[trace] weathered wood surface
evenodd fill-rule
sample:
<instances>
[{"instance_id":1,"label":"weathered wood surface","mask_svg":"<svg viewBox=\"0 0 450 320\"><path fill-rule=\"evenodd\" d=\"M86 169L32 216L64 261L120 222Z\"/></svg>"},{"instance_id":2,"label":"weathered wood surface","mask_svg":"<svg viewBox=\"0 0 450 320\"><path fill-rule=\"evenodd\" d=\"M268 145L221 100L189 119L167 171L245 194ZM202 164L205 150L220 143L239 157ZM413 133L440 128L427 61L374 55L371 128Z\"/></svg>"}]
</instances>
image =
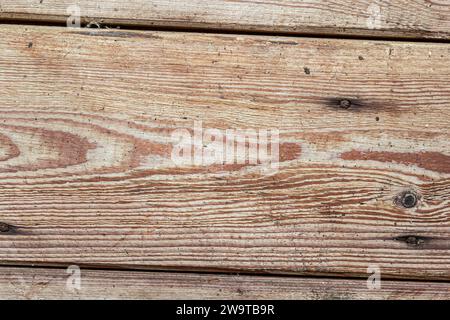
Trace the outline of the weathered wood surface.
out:
<instances>
[{"instance_id":1,"label":"weathered wood surface","mask_svg":"<svg viewBox=\"0 0 450 320\"><path fill-rule=\"evenodd\" d=\"M311 300L324 299L328 300L345 299L383 299L404 300L421 299L446 300L450 299L450 287L448 283L428 282L390 281L381 280L381 287L377 289L373 288L369 289L365 280L351 280L265 276L225 275L210 274L145 272L127 271L81 270L79 283L72 280L71 274L62 269L24 268L1 267L0 272L0 299L184 299L231 299L236 300L253 299L257 300L262 299L290 300L294 299Z\"/></svg>"},{"instance_id":2,"label":"weathered wood surface","mask_svg":"<svg viewBox=\"0 0 450 320\"><path fill-rule=\"evenodd\" d=\"M0 262L20 264L39 263L48 265L73 263L156 269L188 269L241 270L278 273L365 275L368 265L380 266L383 277L450 279L450 47L446 44L310 39L274 37L96 30L69 30L65 28L2 26L0 44L0 216ZM206 167L176 167L171 160L173 130L193 127L195 120L203 121L203 128L279 128L281 165L277 174L265 175L254 165L213 165ZM418 204L411 208L403 207L399 198L409 190L418 196Z\"/></svg>"},{"instance_id":3,"label":"weathered wood surface","mask_svg":"<svg viewBox=\"0 0 450 320\"><path fill-rule=\"evenodd\" d=\"M68 16L67 8L75 4L79 6L84 23L95 22L104 24L190 28L200 28L216 30L284 32L303 34L321 34L425 38L450 39L450 2L446 0L409 0L371 1L338 0L333 2L322 0L279 0L275 1L245 0L192 0L188 1L176 0L133 0L129 1L115 0L94 1L90 0L2 0L0 4L0 19L35 21L65 22Z\"/></svg>"}]
</instances>

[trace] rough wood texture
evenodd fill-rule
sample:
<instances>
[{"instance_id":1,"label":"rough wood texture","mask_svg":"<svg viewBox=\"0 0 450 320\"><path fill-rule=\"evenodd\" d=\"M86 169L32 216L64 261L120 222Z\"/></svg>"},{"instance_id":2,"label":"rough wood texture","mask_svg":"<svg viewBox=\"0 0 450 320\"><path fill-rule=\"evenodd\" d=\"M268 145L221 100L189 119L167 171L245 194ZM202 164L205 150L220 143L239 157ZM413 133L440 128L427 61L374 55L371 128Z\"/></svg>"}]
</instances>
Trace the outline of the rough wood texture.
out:
<instances>
[{"instance_id":1,"label":"rough wood texture","mask_svg":"<svg viewBox=\"0 0 450 320\"><path fill-rule=\"evenodd\" d=\"M64 28L2 26L0 44L0 223L0 258L2 263L69 263L123 266L138 268L217 269L310 274L366 275L368 265L378 265L384 277L450 279L450 56L449 44L386 42L152 32L68 30ZM265 175L254 165L214 165L206 167L175 167L171 159L173 129L192 128L195 120L203 120L203 128L279 128L281 165L277 174ZM418 205L407 209L411 202L406 192L417 194Z\"/></svg>"},{"instance_id":2,"label":"rough wood texture","mask_svg":"<svg viewBox=\"0 0 450 320\"><path fill-rule=\"evenodd\" d=\"M67 287L67 283L71 284L70 274L63 269L19 268L2 267L0 271L0 299L203 299L229 299L238 300L253 299L257 300L262 299L289 300L294 299L311 300L324 299L328 300L345 299L400 299L446 300L450 299L450 288L448 283L430 282L386 281L381 279L381 289L368 289L366 280L347 280L312 278L279 277L205 274L187 273L169 273L122 271L81 270L81 277L80 288Z\"/></svg>"},{"instance_id":3,"label":"rough wood texture","mask_svg":"<svg viewBox=\"0 0 450 320\"><path fill-rule=\"evenodd\" d=\"M446 0L405 0L371 1L338 0L333 2L322 0L278 0L274 1L264 0L191 0L187 1L177 0L133 0L129 1L115 0L102 1L82 0L2 0L0 6L0 19L65 22L67 17L67 7L74 4L79 4L84 23L95 21L104 24L120 24L124 25L199 28L219 30L280 32L303 34L321 34L425 38L450 39L450 2Z\"/></svg>"}]
</instances>

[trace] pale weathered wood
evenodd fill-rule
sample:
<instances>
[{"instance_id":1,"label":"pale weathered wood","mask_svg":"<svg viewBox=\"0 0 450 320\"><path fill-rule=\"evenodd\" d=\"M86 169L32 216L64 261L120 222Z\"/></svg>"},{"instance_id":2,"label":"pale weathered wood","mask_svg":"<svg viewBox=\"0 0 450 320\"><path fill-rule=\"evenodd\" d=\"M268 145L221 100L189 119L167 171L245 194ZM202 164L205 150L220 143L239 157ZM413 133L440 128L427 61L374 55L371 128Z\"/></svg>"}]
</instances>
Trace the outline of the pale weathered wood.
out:
<instances>
[{"instance_id":1,"label":"pale weathered wood","mask_svg":"<svg viewBox=\"0 0 450 320\"><path fill-rule=\"evenodd\" d=\"M19 268L1 267L0 272L0 299L172 299L231 299L235 300L248 299L258 300L262 299L283 300L299 299L312 300L324 299L328 300L345 299L378 299L407 300L417 299L426 300L450 299L450 283L428 282L390 281L381 279L381 285L380 289L368 286L366 280L284 277L181 273L140 272L130 271L80 270L80 282L73 281L69 273L65 269Z\"/></svg>"},{"instance_id":2,"label":"pale weathered wood","mask_svg":"<svg viewBox=\"0 0 450 320\"><path fill-rule=\"evenodd\" d=\"M321 34L425 38L450 39L450 2L446 0L405 0L373 1L337 0L332 2L324 0L278 0L274 1L264 0L150 0L103 0L99 1L85 0L2 0L0 4L0 19L6 20L45 21L64 23L68 17L67 8L75 4L79 6L84 23L94 22L103 24L192 28L200 28L216 30L283 32L302 34Z\"/></svg>"},{"instance_id":3,"label":"pale weathered wood","mask_svg":"<svg viewBox=\"0 0 450 320\"><path fill-rule=\"evenodd\" d=\"M309 274L323 273L365 275L368 265L378 265L384 277L450 279L450 80L449 44L387 42L153 32L68 30L64 28L2 26L0 44L0 223L0 258L2 263L89 264L158 269L218 269ZM175 166L171 159L173 131L180 128L192 129L195 120L203 121L203 128L227 128L280 129L280 172L271 175L263 174L256 165ZM403 208L396 198L409 189L420 197L417 207Z\"/></svg>"}]
</instances>

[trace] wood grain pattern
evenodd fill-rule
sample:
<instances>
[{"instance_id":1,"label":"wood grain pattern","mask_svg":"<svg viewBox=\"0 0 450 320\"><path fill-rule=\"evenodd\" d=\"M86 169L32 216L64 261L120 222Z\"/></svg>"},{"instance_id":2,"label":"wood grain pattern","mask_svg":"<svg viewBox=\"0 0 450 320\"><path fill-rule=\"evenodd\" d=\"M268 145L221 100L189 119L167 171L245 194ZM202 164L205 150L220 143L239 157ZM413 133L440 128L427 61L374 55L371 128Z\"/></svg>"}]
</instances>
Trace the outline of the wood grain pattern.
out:
<instances>
[{"instance_id":1,"label":"wood grain pattern","mask_svg":"<svg viewBox=\"0 0 450 320\"><path fill-rule=\"evenodd\" d=\"M450 296L450 287L448 283L428 282L389 281L381 280L381 289L368 289L366 280L348 280L312 278L282 277L183 273L89 270L81 269L80 288L66 286L67 282L71 283L66 269L19 268L2 267L0 281L0 299L146 299L197 299L201 300L210 299L255 300L334 300L349 299L356 300L379 299L402 300L448 300Z\"/></svg>"},{"instance_id":2,"label":"wood grain pattern","mask_svg":"<svg viewBox=\"0 0 450 320\"><path fill-rule=\"evenodd\" d=\"M2 26L0 44L0 259L2 263L55 265L72 264L159 269L245 270L258 272L365 276L368 265L380 266L383 277L450 279L450 80L450 46L446 44L340 40L153 32L69 30L65 28ZM171 160L172 132L182 127L191 130L195 120L203 121L203 128L275 128L280 130L280 169L275 175L262 174L258 165L175 166ZM418 198L410 209L408 194Z\"/></svg>"},{"instance_id":3,"label":"wood grain pattern","mask_svg":"<svg viewBox=\"0 0 450 320\"><path fill-rule=\"evenodd\" d=\"M67 9L70 5L79 4L84 23L94 22L106 25L128 25L152 27L200 28L214 30L281 32L304 34L351 35L368 36L450 39L450 2L446 0L391 0L387 1L345 0L328 1L322 0L207 0L133 0L129 1L115 0L77 0L2 0L0 7L0 19L35 21L48 21L64 23L68 17Z\"/></svg>"}]
</instances>

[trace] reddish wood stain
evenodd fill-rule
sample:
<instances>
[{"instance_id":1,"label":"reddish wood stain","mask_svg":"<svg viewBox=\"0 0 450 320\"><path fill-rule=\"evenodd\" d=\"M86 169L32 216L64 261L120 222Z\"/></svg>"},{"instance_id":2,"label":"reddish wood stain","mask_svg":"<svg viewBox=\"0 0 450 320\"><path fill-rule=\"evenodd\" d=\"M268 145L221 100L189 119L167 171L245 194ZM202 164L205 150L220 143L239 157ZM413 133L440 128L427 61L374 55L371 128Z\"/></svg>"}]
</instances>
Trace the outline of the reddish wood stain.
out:
<instances>
[{"instance_id":1,"label":"reddish wood stain","mask_svg":"<svg viewBox=\"0 0 450 320\"><path fill-rule=\"evenodd\" d=\"M405 153L370 151L364 151L352 150L341 155L342 160L369 160L383 162L393 162L408 165L414 165L424 169L444 173L450 173L450 156L437 152L427 152Z\"/></svg>"}]
</instances>

